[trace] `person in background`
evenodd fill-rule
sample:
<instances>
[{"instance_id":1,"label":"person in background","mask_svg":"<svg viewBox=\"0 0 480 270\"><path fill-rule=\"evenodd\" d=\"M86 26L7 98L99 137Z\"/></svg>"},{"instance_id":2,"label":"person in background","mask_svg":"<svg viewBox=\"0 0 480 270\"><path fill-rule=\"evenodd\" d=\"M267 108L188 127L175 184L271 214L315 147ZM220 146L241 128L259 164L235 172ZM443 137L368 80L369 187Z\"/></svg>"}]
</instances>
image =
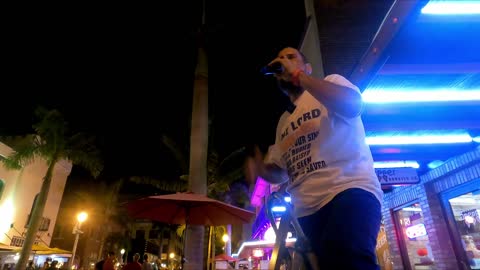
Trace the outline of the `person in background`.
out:
<instances>
[{"instance_id":1,"label":"person in background","mask_svg":"<svg viewBox=\"0 0 480 270\"><path fill-rule=\"evenodd\" d=\"M103 270L103 266L105 261L108 256L108 253L104 253L104 258L103 256L102 260L98 261L95 265L95 270Z\"/></svg>"},{"instance_id":2,"label":"person in background","mask_svg":"<svg viewBox=\"0 0 480 270\"><path fill-rule=\"evenodd\" d=\"M115 270L116 259L115 254L113 251L109 251L106 258L102 268L102 270Z\"/></svg>"},{"instance_id":3,"label":"person in background","mask_svg":"<svg viewBox=\"0 0 480 270\"><path fill-rule=\"evenodd\" d=\"M35 269L33 265L33 261L29 261L28 265L27 266L26 270L34 270Z\"/></svg>"},{"instance_id":4,"label":"person in background","mask_svg":"<svg viewBox=\"0 0 480 270\"><path fill-rule=\"evenodd\" d=\"M295 48L288 47L281 50L269 66L280 65L275 74L279 88L289 97L292 105L280 118L277 125L275 144L270 147L266 156L257 147L253 156L246 160L246 175L252 182L259 176L273 184L288 183L287 190L290 194L295 214L311 244L313 251L318 258L319 269L332 269L369 270L378 269L375 252L376 240L380 225L383 193L373 167L373 158L365 139L365 132L361 118L362 98L358 88L341 75L333 74L321 79L311 77L312 68L303 54Z\"/></svg>"},{"instance_id":5,"label":"person in background","mask_svg":"<svg viewBox=\"0 0 480 270\"><path fill-rule=\"evenodd\" d=\"M40 269L41 270L45 270L49 268L49 262L50 261L46 260L43 265Z\"/></svg>"},{"instance_id":6,"label":"person in background","mask_svg":"<svg viewBox=\"0 0 480 270\"><path fill-rule=\"evenodd\" d=\"M56 270L58 269L57 264L58 266L58 262L57 260L53 260L51 263L49 268L47 269L50 270Z\"/></svg>"},{"instance_id":7,"label":"person in background","mask_svg":"<svg viewBox=\"0 0 480 270\"><path fill-rule=\"evenodd\" d=\"M142 265L138 262L140 258L140 254L139 253L135 253L133 257L133 261L126 264L123 268L123 270L142 270Z\"/></svg>"},{"instance_id":8,"label":"person in background","mask_svg":"<svg viewBox=\"0 0 480 270\"><path fill-rule=\"evenodd\" d=\"M152 264L153 263L149 262L148 254L144 254L143 257L142 270L153 270Z\"/></svg>"}]
</instances>

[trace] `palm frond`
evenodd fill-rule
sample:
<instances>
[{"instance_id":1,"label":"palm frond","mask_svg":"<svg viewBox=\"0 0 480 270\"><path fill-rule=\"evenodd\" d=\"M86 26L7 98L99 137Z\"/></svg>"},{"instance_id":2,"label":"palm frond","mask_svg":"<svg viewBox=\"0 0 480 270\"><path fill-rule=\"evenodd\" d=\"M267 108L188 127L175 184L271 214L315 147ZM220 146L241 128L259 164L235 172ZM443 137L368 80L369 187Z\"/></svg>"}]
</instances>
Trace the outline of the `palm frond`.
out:
<instances>
[{"instance_id":1,"label":"palm frond","mask_svg":"<svg viewBox=\"0 0 480 270\"><path fill-rule=\"evenodd\" d=\"M184 223L183 225L179 225L176 230L176 234L180 237L183 237L184 230L186 229L186 225Z\"/></svg>"},{"instance_id":2,"label":"palm frond","mask_svg":"<svg viewBox=\"0 0 480 270\"><path fill-rule=\"evenodd\" d=\"M175 180L157 179L149 177L143 176L134 176L129 178L130 181L135 183L138 184L143 184L152 186L160 190L168 192L183 192L187 190L188 186L188 180L186 181L181 179Z\"/></svg>"},{"instance_id":3,"label":"palm frond","mask_svg":"<svg viewBox=\"0 0 480 270\"><path fill-rule=\"evenodd\" d=\"M65 140L67 132L67 128L68 124L65 120L63 116L59 111L55 110L47 110L44 108L40 107L36 109L35 114L40 120L32 126L36 133L41 139L39 141L42 149L42 153L46 156L51 156L55 153L60 152L64 148L66 143Z\"/></svg>"},{"instance_id":4,"label":"palm frond","mask_svg":"<svg viewBox=\"0 0 480 270\"><path fill-rule=\"evenodd\" d=\"M14 152L8 157L3 160L4 165L8 169L20 169L25 166L33 162L36 156L41 154L38 146L34 142L34 136L27 136L22 143L17 145Z\"/></svg>"},{"instance_id":5,"label":"palm frond","mask_svg":"<svg viewBox=\"0 0 480 270\"><path fill-rule=\"evenodd\" d=\"M79 165L83 167L89 171L94 178L98 177L103 170L104 167L102 157L101 159L99 151L91 152L71 150L67 152L66 156L68 160L72 161L73 164Z\"/></svg>"},{"instance_id":6,"label":"palm frond","mask_svg":"<svg viewBox=\"0 0 480 270\"><path fill-rule=\"evenodd\" d=\"M162 136L162 141L165 146L171 151L178 163L180 167L182 172L188 172L188 161L187 156L171 138L165 135Z\"/></svg>"},{"instance_id":7,"label":"palm frond","mask_svg":"<svg viewBox=\"0 0 480 270\"><path fill-rule=\"evenodd\" d=\"M67 139L67 146L64 154L66 158L74 163L80 165L86 169L91 173L93 177L97 177L103 169L103 161L100 152L96 147L94 143L95 139L93 136L89 136L83 133L78 133L73 135Z\"/></svg>"},{"instance_id":8,"label":"palm frond","mask_svg":"<svg viewBox=\"0 0 480 270\"><path fill-rule=\"evenodd\" d=\"M242 168L238 168L238 167L230 171L225 175L221 177L221 181L228 182L226 183L230 184L243 178L244 176L244 170L242 166Z\"/></svg>"}]
</instances>

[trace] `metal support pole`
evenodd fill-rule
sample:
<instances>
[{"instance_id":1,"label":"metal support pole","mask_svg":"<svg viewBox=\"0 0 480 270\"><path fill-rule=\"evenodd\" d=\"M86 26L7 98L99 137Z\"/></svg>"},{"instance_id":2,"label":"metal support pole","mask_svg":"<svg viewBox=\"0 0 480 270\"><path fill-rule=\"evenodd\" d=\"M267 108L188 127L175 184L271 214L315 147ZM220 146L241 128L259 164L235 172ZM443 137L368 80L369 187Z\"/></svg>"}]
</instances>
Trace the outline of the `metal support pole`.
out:
<instances>
[{"instance_id":1,"label":"metal support pole","mask_svg":"<svg viewBox=\"0 0 480 270\"><path fill-rule=\"evenodd\" d=\"M69 264L69 269L72 269L73 264L75 257L76 250L79 238L80 233L77 230L74 243L72 253L72 257Z\"/></svg>"}]
</instances>

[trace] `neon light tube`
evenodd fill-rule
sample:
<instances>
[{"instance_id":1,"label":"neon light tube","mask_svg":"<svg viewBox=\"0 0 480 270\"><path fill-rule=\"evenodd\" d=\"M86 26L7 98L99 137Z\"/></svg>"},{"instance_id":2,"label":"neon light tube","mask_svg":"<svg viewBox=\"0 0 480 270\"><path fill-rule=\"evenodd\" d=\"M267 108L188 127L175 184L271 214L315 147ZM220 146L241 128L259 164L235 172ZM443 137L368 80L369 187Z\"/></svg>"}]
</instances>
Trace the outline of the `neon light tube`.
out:
<instances>
[{"instance_id":1,"label":"neon light tube","mask_svg":"<svg viewBox=\"0 0 480 270\"><path fill-rule=\"evenodd\" d=\"M405 135L379 136L367 137L366 140L367 144L372 145L406 145L429 144L441 144L464 143L471 143L472 139L469 134L463 133L465 134L455 134L421 135Z\"/></svg>"},{"instance_id":2,"label":"neon light tube","mask_svg":"<svg viewBox=\"0 0 480 270\"><path fill-rule=\"evenodd\" d=\"M435 102L458 101L480 101L480 89L465 90L457 89L441 89L419 90L397 90L385 88L381 89L370 88L365 90L362 96L365 103L394 103L417 102Z\"/></svg>"},{"instance_id":3,"label":"neon light tube","mask_svg":"<svg viewBox=\"0 0 480 270\"><path fill-rule=\"evenodd\" d=\"M422 8L421 13L425 14L446 15L463 15L476 14L480 14L480 1L460 1L431 1L426 5Z\"/></svg>"},{"instance_id":4,"label":"neon light tube","mask_svg":"<svg viewBox=\"0 0 480 270\"><path fill-rule=\"evenodd\" d=\"M414 168L419 168L420 166L417 161L384 161L382 162L374 162L374 168L403 168L407 167Z\"/></svg>"},{"instance_id":5,"label":"neon light tube","mask_svg":"<svg viewBox=\"0 0 480 270\"><path fill-rule=\"evenodd\" d=\"M284 212L286 211L286 207L282 206L276 206L271 208L272 212Z\"/></svg>"}]
</instances>

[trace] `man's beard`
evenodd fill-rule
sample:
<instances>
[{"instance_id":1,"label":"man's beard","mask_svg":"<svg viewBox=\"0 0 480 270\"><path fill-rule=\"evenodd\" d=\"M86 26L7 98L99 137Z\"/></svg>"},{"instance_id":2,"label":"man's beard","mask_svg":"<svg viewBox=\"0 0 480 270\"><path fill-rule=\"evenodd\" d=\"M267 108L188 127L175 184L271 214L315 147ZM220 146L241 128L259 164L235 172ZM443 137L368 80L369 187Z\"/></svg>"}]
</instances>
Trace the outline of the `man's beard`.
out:
<instances>
[{"instance_id":1,"label":"man's beard","mask_svg":"<svg viewBox=\"0 0 480 270\"><path fill-rule=\"evenodd\" d=\"M279 79L278 81L277 79L277 84L280 89L281 90L287 95L291 95L298 96L303 92L303 88L299 86L295 86L292 82Z\"/></svg>"}]
</instances>

